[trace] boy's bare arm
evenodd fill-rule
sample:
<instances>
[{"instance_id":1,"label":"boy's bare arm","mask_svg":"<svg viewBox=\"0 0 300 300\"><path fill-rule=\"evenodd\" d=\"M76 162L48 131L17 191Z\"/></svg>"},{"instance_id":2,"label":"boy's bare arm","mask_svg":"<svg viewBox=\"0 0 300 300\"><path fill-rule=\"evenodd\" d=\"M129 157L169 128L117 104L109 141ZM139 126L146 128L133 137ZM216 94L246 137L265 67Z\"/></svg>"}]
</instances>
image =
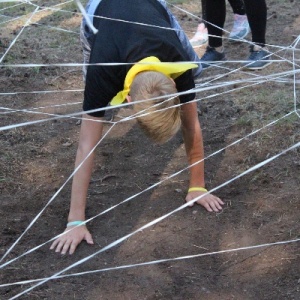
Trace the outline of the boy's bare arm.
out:
<instances>
[{"instance_id":1,"label":"boy's bare arm","mask_svg":"<svg viewBox=\"0 0 300 300\"><path fill-rule=\"evenodd\" d=\"M194 166L190 168L190 182L189 187L205 187L204 170L204 161L200 161L204 158L203 142L200 124L199 122L197 110L197 103L187 103L182 106L182 111L181 115L182 123L182 129L188 161L190 165L199 162ZM197 201L197 203L205 207L210 212L214 211L218 211L222 209L221 205L225 204L218 198L214 195L208 194ZM200 191L193 191L187 193L186 200L187 202L193 200L206 192Z\"/></svg>"},{"instance_id":2,"label":"boy's bare arm","mask_svg":"<svg viewBox=\"0 0 300 300\"><path fill-rule=\"evenodd\" d=\"M87 193L92 172L94 159L94 153L89 154L93 148L102 136L103 126L102 122L96 122L100 118L95 118L84 114L81 126L78 149L76 155L75 168L80 165L85 160L78 170L75 174L73 180L72 184L71 201L68 222L77 221L85 221L85 213ZM86 240L89 244L93 244L93 239L86 226L81 225L77 227L55 240L49 249L55 249L55 251L64 254L68 252L72 254L78 245L82 240ZM74 227L73 225L65 230L68 231ZM84 159L90 154L90 155L86 160Z\"/></svg>"}]
</instances>

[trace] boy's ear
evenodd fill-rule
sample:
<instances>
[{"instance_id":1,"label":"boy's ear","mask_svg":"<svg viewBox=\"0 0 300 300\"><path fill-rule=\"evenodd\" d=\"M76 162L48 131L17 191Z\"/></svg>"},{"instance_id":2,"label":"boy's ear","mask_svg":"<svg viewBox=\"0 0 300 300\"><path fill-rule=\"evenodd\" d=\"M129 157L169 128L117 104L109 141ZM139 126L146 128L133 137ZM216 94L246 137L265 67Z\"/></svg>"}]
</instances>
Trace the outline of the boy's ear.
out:
<instances>
[{"instance_id":1,"label":"boy's ear","mask_svg":"<svg viewBox=\"0 0 300 300\"><path fill-rule=\"evenodd\" d=\"M127 102L129 102L129 103L133 101L131 101L131 97L132 96L128 95L126 97Z\"/></svg>"},{"instance_id":2,"label":"boy's ear","mask_svg":"<svg viewBox=\"0 0 300 300\"><path fill-rule=\"evenodd\" d=\"M170 79L173 83L176 88L176 84L173 78L170 77Z\"/></svg>"}]
</instances>

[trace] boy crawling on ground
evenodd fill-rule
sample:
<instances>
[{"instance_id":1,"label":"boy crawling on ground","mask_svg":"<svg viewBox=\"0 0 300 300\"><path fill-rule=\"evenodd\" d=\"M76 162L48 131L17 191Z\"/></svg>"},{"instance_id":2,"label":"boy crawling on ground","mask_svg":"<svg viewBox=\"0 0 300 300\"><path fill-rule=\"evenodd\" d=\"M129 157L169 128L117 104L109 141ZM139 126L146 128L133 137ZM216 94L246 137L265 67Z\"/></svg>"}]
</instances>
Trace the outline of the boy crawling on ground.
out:
<instances>
[{"instance_id":1,"label":"boy crawling on ground","mask_svg":"<svg viewBox=\"0 0 300 300\"><path fill-rule=\"evenodd\" d=\"M165 2L160 0L92 0L87 4L87 13L91 17L92 27L84 18L81 27L81 40L83 45L84 61L91 63L84 71L86 83L85 87L83 109L88 112L83 116L75 164L76 168L87 156L102 136L103 122L98 122L104 115L104 110L93 112L88 111L106 107L110 102L113 106L127 100L133 102L133 108L136 113L143 111L142 116L138 117L138 122L146 134L155 142L162 143L170 139L181 126L188 160L190 165L204 158L202 135L197 113L197 103L189 102L195 98L195 93L188 92L177 97L169 96L181 92L189 91L195 87L194 78L201 73L201 64L173 62L200 61L175 18L168 9ZM93 152L76 173L73 178L70 209L66 231L73 229L55 240L50 247L57 252L73 254L78 245L83 240L93 245L92 236L85 225L80 225L85 219L85 213L87 193L93 166L94 154ZM189 188L185 201L190 201L205 193L204 170L204 162L191 166ZM223 203L218 197L209 194L196 201L210 212L221 210ZM115 62L124 63L111 66L98 64ZM160 97L159 100L152 101L138 101ZM93 26L98 30L97 34L92 33Z\"/></svg>"}]
</instances>

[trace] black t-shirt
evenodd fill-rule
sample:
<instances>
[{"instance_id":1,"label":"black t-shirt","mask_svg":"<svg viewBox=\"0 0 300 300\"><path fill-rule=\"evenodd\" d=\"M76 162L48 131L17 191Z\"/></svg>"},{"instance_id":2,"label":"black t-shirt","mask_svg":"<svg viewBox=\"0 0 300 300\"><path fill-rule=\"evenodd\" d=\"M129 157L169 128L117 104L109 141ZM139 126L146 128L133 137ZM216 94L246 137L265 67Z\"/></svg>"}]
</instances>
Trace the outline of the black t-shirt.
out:
<instances>
[{"instance_id":1,"label":"black t-shirt","mask_svg":"<svg viewBox=\"0 0 300 300\"><path fill-rule=\"evenodd\" d=\"M98 29L98 33L93 37L90 59L90 63L135 63L149 56L155 56L163 62L167 62L188 61L189 59L175 31L158 28L163 27L171 28L169 17L167 12L161 4L156 0L102 0L95 12L95 16L101 16L117 20L112 20L94 17L94 26ZM116 66L89 66L87 70L86 82L83 107L84 111L106 107L112 99L119 91L123 90L124 81L128 71L133 65L118 65ZM175 79L176 87L179 92L190 90L195 87L191 69ZM183 95L179 97L182 104L194 99L195 95L194 93ZM99 118L104 115L104 111L89 114ZM124 20L129 22L122 22L118 20ZM141 23L139 24L133 24L132 22Z\"/></svg>"}]
</instances>

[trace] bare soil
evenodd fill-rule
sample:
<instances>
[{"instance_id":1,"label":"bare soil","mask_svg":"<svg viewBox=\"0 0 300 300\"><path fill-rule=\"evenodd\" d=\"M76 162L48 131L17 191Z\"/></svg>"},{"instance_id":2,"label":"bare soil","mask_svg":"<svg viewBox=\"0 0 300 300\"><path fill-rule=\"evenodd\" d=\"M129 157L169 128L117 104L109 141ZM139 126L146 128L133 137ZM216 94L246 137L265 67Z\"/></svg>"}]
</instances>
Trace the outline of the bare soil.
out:
<instances>
[{"instance_id":1,"label":"bare soil","mask_svg":"<svg viewBox=\"0 0 300 300\"><path fill-rule=\"evenodd\" d=\"M51 119L51 114L60 115L81 111L82 92L61 92L65 90L84 89L80 67L35 66L29 68L1 67L0 72L0 93L17 92L0 96L1 110L0 126L4 126L49 118L46 122L0 131L0 235L0 256L6 252L72 173L80 125L78 118ZM222 213L209 213L199 206L183 209L155 225L138 233L116 246L71 269L67 274L224 250L295 239L299 238L300 184L300 148L288 152L260 168L227 184L215 192L226 203ZM106 213L102 212L187 166L181 133L168 143L158 146L147 140L133 121L116 125L97 150L95 169L89 190L87 217L102 214L88 224L96 244L92 246L82 243L75 254L62 256L49 251L49 243L9 264L1 269L0 284L47 277L92 254L109 244L183 204L188 184L187 170ZM300 299L300 269L299 242L153 264L146 266L100 272L49 281L24 295L22 299L273 299ZM290 62L276 62L260 72L234 72L213 68L205 71L197 83L207 86L233 80L244 80L232 86L217 88L199 93L199 116L203 132L206 157L206 182L209 189L217 187L259 163L289 148L300 140L300 120L294 113L233 145L228 145L294 110L293 76L286 77L287 81L260 80L259 84L249 86L249 81L257 76L267 75L294 70ZM5 64L43 63L48 64L82 62L78 34L54 30L46 25L78 31L80 19L75 6L70 6L71 13L44 12L34 21L40 24L27 26L4 60ZM69 181L2 263L7 262L50 239L64 230L69 207L70 187ZM299 4L296 0L273 0L268 2L268 19L267 42L279 48L270 47L273 52L279 51L274 59L292 59L292 52L280 48L289 46L299 34L300 23ZM2 25L0 35L1 57L22 28L18 21ZM248 55L248 45L244 43L231 43L224 38L224 44L228 60L244 60ZM181 11L174 11L190 38L197 25L197 19ZM32 283L0 287L0 299L9 299L32 285ZM106 117L115 121L132 113L130 108L115 111ZM192 1L180 6L199 16L199 1ZM24 5L5 13L10 16L27 15L28 6ZM229 6L225 29L229 30L232 23L232 13ZM53 93L25 93L50 90L59 92ZM299 75L296 90L299 105ZM44 6L54 5L54 1L47 1Z\"/></svg>"}]
</instances>

